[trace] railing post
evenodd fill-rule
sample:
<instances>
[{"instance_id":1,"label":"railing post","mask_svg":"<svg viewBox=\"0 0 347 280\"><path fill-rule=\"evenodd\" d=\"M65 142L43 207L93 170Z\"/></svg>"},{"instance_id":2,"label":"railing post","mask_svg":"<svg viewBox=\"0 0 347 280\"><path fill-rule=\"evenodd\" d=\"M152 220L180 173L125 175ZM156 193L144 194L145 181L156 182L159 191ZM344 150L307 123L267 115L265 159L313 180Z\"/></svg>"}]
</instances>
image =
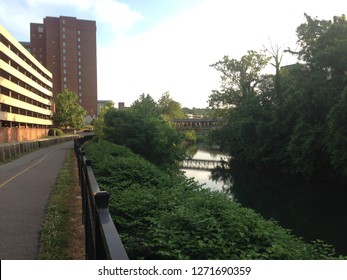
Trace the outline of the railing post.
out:
<instances>
[{"instance_id":1,"label":"railing post","mask_svg":"<svg viewBox=\"0 0 347 280\"><path fill-rule=\"evenodd\" d=\"M105 191L100 191L96 193L95 192L94 196L97 209L107 209L109 206L109 193Z\"/></svg>"},{"instance_id":2,"label":"railing post","mask_svg":"<svg viewBox=\"0 0 347 280\"><path fill-rule=\"evenodd\" d=\"M104 242L101 230L101 226L100 215L102 215L101 211L104 210L108 210L109 202L109 193L105 191L100 191L94 194L94 196L95 204L97 213L97 216L95 220L95 255L96 259L100 260L108 258L106 248L105 250Z\"/></svg>"}]
</instances>

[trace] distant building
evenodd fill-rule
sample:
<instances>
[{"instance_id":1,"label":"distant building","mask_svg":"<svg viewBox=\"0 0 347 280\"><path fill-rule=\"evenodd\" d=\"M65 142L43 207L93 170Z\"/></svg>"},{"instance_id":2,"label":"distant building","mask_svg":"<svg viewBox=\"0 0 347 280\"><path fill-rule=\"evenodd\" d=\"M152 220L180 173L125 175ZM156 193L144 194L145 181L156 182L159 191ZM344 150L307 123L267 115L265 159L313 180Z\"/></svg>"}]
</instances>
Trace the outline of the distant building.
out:
<instances>
[{"instance_id":1,"label":"distant building","mask_svg":"<svg viewBox=\"0 0 347 280\"><path fill-rule=\"evenodd\" d=\"M48 130L52 124L52 73L42 65L6 30L0 24L0 143L7 142L30 140L38 138L48 134Z\"/></svg>"},{"instance_id":2,"label":"distant building","mask_svg":"<svg viewBox=\"0 0 347 280\"><path fill-rule=\"evenodd\" d=\"M124 109L125 107L125 103L123 102L119 102L118 105L118 109Z\"/></svg>"},{"instance_id":3,"label":"distant building","mask_svg":"<svg viewBox=\"0 0 347 280\"><path fill-rule=\"evenodd\" d=\"M30 53L31 53L30 44L30 42L18 42Z\"/></svg>"},{"instance_id":4,"label":"distant building","mask_svg":"<svg viewBox=\"0 0 347 280\"><path fill-rule=\"evenodd\" d=\"M53 95L61 92L66 88L78 94L79 103L93 118L97 113L97 68L96 45L96 21L80 20L73 17L48 17L44 18L43 23L31 23L30 28L30 48L33 55L48 69L53 73Z\"/></svg>"},{"instance_id":5,"label":"distant building","mask_svg":"<svg viewBox=\"0 0 347 280\"><path fill-rule=\"evenodd\" d=\"M98 100L98 115L105 106L108 103L113 101L111 100ZM118 102L118 109L124 109L125 107L125 103L123 102Z\"/></svg>"},{"instance_id":6,"label":"distant building","mask_svg":"<svg viewBox=\"0 0 347 280\"><path fill-rule=\"evenodd\" d=\"M98 100L97 103L97 115L99 115L99 114L103 108L104 108L107 103L111 101L112 100Z\"/></svg>"}]
</instances>

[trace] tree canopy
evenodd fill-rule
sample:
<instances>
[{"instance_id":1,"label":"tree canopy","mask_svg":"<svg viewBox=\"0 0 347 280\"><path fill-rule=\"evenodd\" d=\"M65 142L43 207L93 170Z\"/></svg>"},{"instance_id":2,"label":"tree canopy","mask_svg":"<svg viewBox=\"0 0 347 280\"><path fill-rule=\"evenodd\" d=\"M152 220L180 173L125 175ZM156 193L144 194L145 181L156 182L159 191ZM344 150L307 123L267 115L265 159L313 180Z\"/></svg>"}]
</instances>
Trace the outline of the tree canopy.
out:
<instances>
[{"instance_id":1,"label":"tree canopy","mask_svg":"<svg viewBox=\"0 0 347 280\"><path fill-rule=\"evenodd\" d=\"M170 122L174 117L178 116L182 110L179 103L171 99L168 93L165 93L159 101L155 102L153 98L148 94L143 94L132 104L130 108L119 110L109 106L102 113L97 122L97 127L96 131L98 136L116 144L122 145L129 148L153 163L162 165L171 164L182 157L184 153L182 146L181 148L182 135L172 127Z\"/></svg>"},{"instance_id":2,"label":"tree canopy","mask_svg":"<svg viewBox=\"0 0 347 280\"><path fill-rule=\"evenodd\" d=\"M250 51L239 60L226 57L211 66L221 73L221 88L212 92L209 102L211 107L221 109L228 122L222 130L213 132L215 140L233 156L241 160L258 165L296 173L300 173L310 178L322 175L334 177L347 176L347 119L346 115L347 65L347 22L345 16L337 16L332 20L319 20L305 14L306 21L297 28L298 43L299 51L287 50L299 60L296 64L279 67L281 53L272 51L269 57L265 53ZM276 67L276 75L265 75L262 70L269 62Z\"/></svg>"},{"instance_id":3,"label":"tree canopy","mask_svg":"<svg viewBox=\"0 0 347 280\"><path fill-rule=\"evenodd\" d=\"M79 128L83 126L84 122L84 117L86 116L86 112L78 103L78 98L77 94L67 89L65 89L62 93L58 93L55 99L56 112L54 113L53 118L54 122L59 126L64 128L66 130L69 128Z\"/></svg>"}]
</instances>

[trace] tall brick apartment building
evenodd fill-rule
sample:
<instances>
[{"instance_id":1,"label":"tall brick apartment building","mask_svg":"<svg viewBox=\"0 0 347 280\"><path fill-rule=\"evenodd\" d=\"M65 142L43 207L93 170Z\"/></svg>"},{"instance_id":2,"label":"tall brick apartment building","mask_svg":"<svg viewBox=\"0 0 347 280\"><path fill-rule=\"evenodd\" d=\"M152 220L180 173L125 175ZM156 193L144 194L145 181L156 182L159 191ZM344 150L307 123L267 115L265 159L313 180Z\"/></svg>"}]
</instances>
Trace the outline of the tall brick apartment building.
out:
<instances>
[{"instance_id":1,"label":"tall brick apartment building","mask_svg":"<svg viewBox=\"0 0 347 280\"><path fill-rule=\"evenodd\" d=\"M87 20L79 20L74 17L62 17L48 17L44 18L43 23L31 23L30 28L30 47L32 55L40 61L53 75L53 94L61 93L65 88L78 94L80 104L88 113L92 117L97 114L97 69L96 46L96 22Z\"/></svg>"}]
</instances>

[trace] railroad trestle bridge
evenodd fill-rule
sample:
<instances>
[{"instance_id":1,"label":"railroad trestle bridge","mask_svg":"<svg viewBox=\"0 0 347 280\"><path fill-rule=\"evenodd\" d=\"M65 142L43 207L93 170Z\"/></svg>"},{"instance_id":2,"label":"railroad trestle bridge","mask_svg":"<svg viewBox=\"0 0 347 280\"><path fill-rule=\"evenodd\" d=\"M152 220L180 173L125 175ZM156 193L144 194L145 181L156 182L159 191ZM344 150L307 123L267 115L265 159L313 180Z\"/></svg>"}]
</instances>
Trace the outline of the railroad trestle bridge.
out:
<instances>
[{"instance_id":1,"label":"railroad trestle bridge","mask_svg":"<svg viewBox=\"0 0 347 280\"><path fill-rule=\"evenodd\" d=\"M180 167L183 169L191 169L206 170L210 170L214 169L218 167L223 167L228 168L229 166L229 161L228 163L227 159L215 160L195 159L185 159L180 162Z\"/></svg>"},{"instance_id":2,"label":"railroad trestle bridge","mask_svg":"<svg viewBox=\"0 0 347 280\"><path fill-rule=\"evenodd\" d=\"M205 119L200 118L196 118L194 119L174 119L173 122L176 129L181 130L207 130L220 127L221 126L225 124L226 122L224 119L220 118L213 119L211 118L203 118Z\"/></svg>"}]
</instances>

